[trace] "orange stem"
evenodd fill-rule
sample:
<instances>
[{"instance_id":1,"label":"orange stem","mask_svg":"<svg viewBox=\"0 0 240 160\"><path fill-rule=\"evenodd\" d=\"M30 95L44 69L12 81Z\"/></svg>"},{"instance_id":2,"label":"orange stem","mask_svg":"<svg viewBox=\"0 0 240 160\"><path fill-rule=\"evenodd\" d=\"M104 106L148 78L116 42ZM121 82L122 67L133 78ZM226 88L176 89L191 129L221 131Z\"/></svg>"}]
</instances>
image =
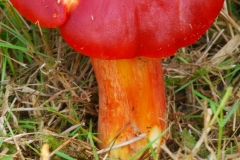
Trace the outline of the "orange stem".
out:
<instances>
[{"instance_id":1,"label":"orange stem","mask_svg":"<svg viewBox=\"0 0 240 160\"><path fill-rule=\"evenodd\" d=\"M153 140L162 133L166 126L165 116L166 108L166 102L165 97L163 76L161 63L161 59L154 59L142 57L132 59L114 60L104 60L93 58L91 59L99 86L99 120L98 125L99 139L104 143L100 144L101 148L111 147L111 145L127 141L135 137L139 134L145 133L147 135L145 139L140 140L129 145L116 149L111 150L110 155L111 158L123 159L127 159L147 144L146 138ZM152 146L159 149L162 139L161 139Z\"/></svg>"}]
</instances>

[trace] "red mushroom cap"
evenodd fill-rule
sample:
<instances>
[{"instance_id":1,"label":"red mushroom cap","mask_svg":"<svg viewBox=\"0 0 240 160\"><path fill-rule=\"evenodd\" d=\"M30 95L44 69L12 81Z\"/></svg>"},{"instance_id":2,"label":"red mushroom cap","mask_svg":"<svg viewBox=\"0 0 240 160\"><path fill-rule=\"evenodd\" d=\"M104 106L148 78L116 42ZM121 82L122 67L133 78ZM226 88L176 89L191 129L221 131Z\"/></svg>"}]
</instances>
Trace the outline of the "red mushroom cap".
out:
<instances>
[{"instance_id":1,"label":"red mushroom cap","mask_svg":"<svg viewBox=\"0 0 240 160\"><path fill-rule=\"evenodd\" d=\"M97 58L106 59L114 59L133 58L137 56L142 56L156 58L166 57L175 53L177 49L194 43L209 27L214 21L222 7L224 0L147 0L139 0L135 1L129 0L56 0L10 0L15 8L25 17L35 24L38 21L41 26L51 28L60 26L60 30L66 42L76 50L86 55Z\"/></svg>"},{"instance_id":2,"label":"red mushroom cap","mask_svg":"<svg viewBox=\"0 0 240 160\"><path fill-rule=\"evenodd\" d=\"M61 33L66 42L76 50L86 55L97 58L106 59L111 59L132 58L138 56L155 57L157 58L170 56L175 53L178 48L192 44L208 29L215 19L223 5L223 0L140 0L136 1L128 0L82 0L80 4L69 14L68 19L60 28Z\"/></svg>"},{"instance_id":3,"label":"red mushroom cap","mask_svg":"<svg viewBox=\"0 0 240 160\"><path fill-rule=\"evenodd\" d=\"M62 0L11 0L11 2L14 6L22 15L33 23L37 23L38 21L39 25L40 25L44 27L51 28L57 27L61 25L66 21L67 17L67 8L64 4L64 1Z\"/></svg>"}]
</instances>

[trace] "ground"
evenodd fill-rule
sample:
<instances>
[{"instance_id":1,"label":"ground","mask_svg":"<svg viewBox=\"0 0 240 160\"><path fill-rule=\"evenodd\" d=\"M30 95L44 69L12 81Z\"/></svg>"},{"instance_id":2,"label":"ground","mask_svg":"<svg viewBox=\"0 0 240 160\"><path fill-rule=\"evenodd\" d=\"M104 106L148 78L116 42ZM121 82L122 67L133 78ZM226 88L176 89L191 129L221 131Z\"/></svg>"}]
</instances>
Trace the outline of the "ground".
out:
<instances>
[{"instance_id":1,"label":"ground","mask_svg":"<svg viewBox=\"0 0 240 160\"><path fill-rule=\"evenodd\" d=\"M104 159L105 154L97 154L97 143L98 87L89 58L78 53L69 47L60 36L58 29L44 29L30 23L17 14L7 1L0 0L0 73L1 77L0 84L0 160L15 159L40 159L42 147L48 150L43 144L48 144L51 159ZM210 29L193 45L179 49L175 56L163 60L168 111L169 131L168 136L158 159L240 159L240 101L240 58L240 3L236 0L227 0L224 8Z\"/></svg>"}]
</instances>

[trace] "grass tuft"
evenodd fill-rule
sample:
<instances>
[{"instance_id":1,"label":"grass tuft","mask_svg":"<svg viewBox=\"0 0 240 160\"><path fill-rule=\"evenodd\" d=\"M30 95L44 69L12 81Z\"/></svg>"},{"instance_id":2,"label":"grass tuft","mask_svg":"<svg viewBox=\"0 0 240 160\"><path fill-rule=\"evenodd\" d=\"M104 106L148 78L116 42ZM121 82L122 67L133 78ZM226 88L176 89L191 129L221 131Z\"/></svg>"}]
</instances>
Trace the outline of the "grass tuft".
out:
<instances>
[{"instance_id":1,"label":"grass tuft","mask_svg":"<svg viewBox=\"0 0 240 160\"><path fill-rule=\"evenodd\" d=\"M6 0L0 0L0 160L21 159L40 159L41 147L47 143L50 147L48 151L51 159L65 159L69 160L80 159L84 160L95 159L110 159L98 149L97 144L101 143L97 136L98 95L97 90L97 84L89 58L77 53L66 44L61 37L58 29L44 29L30 23L21 17ZM175 56L163 60L163 65L165 72L165 79L169 121L168 138L162 147L162 152L158 153L152 147L152 141L129 159L134 160L141 155L154 159L172 159L176 160L195 159L240 159L239 143L240 125L240 31L240 3L236 0L227 0L223 10L210 29L196 43L191 46L180 49Z\"/></svg>"}]
</instances>

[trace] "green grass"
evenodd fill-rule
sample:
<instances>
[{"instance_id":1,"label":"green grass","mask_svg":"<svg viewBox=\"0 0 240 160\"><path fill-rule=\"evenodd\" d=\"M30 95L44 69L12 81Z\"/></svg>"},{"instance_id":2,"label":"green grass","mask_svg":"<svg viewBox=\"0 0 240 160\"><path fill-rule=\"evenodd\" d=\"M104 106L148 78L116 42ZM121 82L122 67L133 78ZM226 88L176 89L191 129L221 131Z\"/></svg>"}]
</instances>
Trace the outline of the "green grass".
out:
<instances>
[{"instance_id":1,"label":"green grass","mask_svg":"<svg viewBox=\"0 0 240 160\"><path fill-rule=\"evenodd\" d=\"M77 53L63 41L57 29L48 29L40 28L21 18L11 6L4 0L0 0L0 75L0 119L0 152L6 151L0 155L0 160L9 160L15 157L22 157L32 159L40 159L41 147L44 143L48 143L50 147L50 152L55 151L51 158L71 160L76 159L102 159L106 154L98 154L99 149L97 144L101 143L97 136L97 112L98 102L97 83L90 63L89 58ZM220 64L212 64L212 57L232 39L232 34L236 35L240 33L227 20L219 17L206 35L193 45L178 51L177 56L168 58L163 61L165 73L166 94L168 102L169 127L153 141L148 140L148 144L129 159L134 160L141 155L149 152L152 159L214 159L231 159L228 157L240 158L238 154L239 142L238 136L240 131L240 104L239 100L240 96L240 56L239 47ZM230 0L228 8L230 16L239 27L240 21L235 17L239 17L239 5L236 1ZM156 153L152 146L155 141L164 135L168 130L168 139L166 139L166 146L161 153ZM198 62L209 43L206 36L212 41L220 29L224 31L210 49L207 56ZM207 119L209 109L213 115Z\"/></svg>"}]
</instances>

